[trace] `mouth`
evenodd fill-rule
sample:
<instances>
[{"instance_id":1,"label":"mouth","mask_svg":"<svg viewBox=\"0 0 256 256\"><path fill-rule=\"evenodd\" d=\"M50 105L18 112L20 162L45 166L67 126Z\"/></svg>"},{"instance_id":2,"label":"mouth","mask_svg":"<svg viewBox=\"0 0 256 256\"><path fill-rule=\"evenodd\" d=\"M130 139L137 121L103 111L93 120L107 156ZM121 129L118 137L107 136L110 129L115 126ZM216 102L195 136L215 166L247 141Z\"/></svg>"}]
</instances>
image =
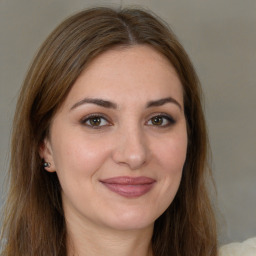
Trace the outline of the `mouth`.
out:
<instances>
[{"instance_id":1,"label":"mouth","mask_svg":"<svg viewBox=\"0 0 256 256\"><path fill-rule=\"evenodd\" d=\"M121 177L115 177L102 180L99 181L111 191L116 193L122 196L130 198L134 198L139 197L149 192L153 187L156 181L157 180L155 180L151 178L142 176L138 177L119 176Z\"/></svg>"}]
</instances>

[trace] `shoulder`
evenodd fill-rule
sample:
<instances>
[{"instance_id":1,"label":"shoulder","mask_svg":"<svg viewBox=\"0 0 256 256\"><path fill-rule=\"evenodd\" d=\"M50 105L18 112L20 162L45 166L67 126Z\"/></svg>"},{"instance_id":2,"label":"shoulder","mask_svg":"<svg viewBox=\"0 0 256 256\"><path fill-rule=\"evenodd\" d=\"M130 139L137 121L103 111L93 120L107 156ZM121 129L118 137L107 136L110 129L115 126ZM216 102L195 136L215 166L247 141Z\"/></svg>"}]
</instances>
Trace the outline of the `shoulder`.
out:
<instances>
[{"instance_id":1,"label":"shoulder","mask_svg":"<svg viewBox=\"0 0 256 256\"><path fill-rule=\"evenodd\" d=\"M252 238L251 238L241 243L233 243L225 245L221 247L219 252L219 256L256 256L256 237Z\"/></svg>"}]
</instances>

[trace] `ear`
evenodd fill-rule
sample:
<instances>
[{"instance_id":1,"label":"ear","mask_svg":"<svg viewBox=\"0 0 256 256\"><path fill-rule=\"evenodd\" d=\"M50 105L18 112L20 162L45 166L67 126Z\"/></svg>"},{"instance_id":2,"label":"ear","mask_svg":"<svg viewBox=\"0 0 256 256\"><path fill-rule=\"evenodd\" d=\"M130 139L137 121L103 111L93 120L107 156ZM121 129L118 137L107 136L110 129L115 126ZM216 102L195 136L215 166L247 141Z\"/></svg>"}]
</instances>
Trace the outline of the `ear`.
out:
<instances>
[{"instance_id":1,"label":"ear","mask_svg":"<svg viewBox=\"0 0 256 256\"><path fill-rule=\"evenodd\" d=\"M51 164L47 167L44 167L45 170L49 172L55 172L56 168L55 167L54 159L53 155L52 146L48 138L45 138L43 142L41 144L39 148L39 154L44 163L45 162Z\"/></svg>"}]
</instances>

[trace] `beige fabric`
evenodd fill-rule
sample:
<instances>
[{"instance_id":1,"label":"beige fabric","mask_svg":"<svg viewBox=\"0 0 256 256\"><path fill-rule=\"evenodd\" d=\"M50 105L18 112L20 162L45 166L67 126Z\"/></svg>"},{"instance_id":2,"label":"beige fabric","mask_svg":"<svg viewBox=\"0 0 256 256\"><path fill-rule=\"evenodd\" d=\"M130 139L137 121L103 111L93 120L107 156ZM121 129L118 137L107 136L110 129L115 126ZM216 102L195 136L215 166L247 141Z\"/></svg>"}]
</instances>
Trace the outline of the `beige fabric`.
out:
<instances>
[{"instance_id":1,"label":"beige fabric","mask_svg":"<svg viewBox=\"0 0 256 256\"><path fill-rule=\"evenodd\" d=\"M256 256L256 237L252 238L251 238L241 243L233 243L225 245L220 248L219 256Z\"/></svg>"}]
</instances>

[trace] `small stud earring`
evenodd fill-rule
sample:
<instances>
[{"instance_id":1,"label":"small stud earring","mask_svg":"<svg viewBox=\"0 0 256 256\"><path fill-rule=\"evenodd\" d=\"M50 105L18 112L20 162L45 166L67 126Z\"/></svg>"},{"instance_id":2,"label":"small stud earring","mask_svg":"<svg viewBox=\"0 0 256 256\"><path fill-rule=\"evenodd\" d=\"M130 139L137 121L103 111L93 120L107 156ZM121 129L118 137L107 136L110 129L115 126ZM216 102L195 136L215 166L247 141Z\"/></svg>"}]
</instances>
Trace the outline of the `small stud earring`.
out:
<instances>
[{"instance_id":1,"label":"small stud earring","mask_svg":"<svg viewBox=\"0 0 256 256\"><path fill-rule=\"evenodd\" d=\"M44 162L43 165L44 168L50 167L52 165L48 162Z\"/></svg>"}]
</instances>

